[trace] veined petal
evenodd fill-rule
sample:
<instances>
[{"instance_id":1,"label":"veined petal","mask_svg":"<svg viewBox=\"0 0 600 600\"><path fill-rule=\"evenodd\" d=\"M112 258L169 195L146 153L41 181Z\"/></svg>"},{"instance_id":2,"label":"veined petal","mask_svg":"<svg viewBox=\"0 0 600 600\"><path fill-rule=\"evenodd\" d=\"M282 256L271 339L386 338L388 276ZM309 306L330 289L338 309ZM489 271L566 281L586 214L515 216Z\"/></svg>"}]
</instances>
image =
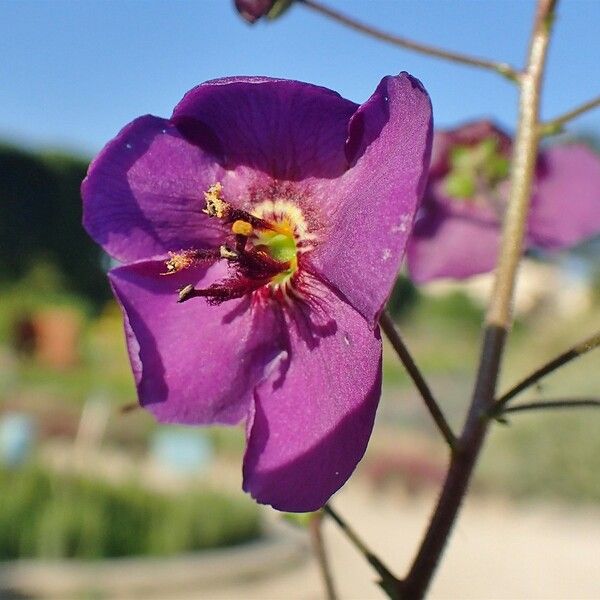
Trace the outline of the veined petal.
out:
<instances>
[{"instance_id":1,"label":"veined petal","mask_svg":"<svg viewBox=\"0 0 600 600\"><path fill-rule=\"evenodd\" d=\"M344 149L348 123L357 106L331 90L301 82L261 77L232 77L206 82L192 89L174 109L172 120L184 133L189 132L190 139L196 138L194 131L210 131L218 141L223 165L228 169L243 165L264 173L275 179L295 181L310 178L329 178L339 176L347 167Z\"/></svg>"},{"instance_id":2,"label":"veined petal","mask_svg":"<svg viewBox=\"0 0 600 600\"><path fill-rule=\"evenodd\" d=\"M398 271L425 183L430 154L432 118L429 97L419 82L405 72L398 76L384 78L370 99L361 106L352 117L346 148L351 168L331 186L332 203L326 243L322 243L312 254L310 259L316 270L344 295L373 327L386 300Z\"/></svg>"},{"instance_id":3,"label":"veined petal","mask_svg":"<svg viewBox=\"0 0 600 600\"><path fill-rule=\"evenodd\" d=\"M253 415L248 425L248 441L244 464L244 487L257 501L285 511L302 512L317 510L345 483L364 454L373 425L381 387L381 342L378 329L370 329L362 316L322 285L320 299L327 307L330 321L299 314L285 316L289 332L287 357L256 390Z\"/></svg>"},{"instance_id":4,"label":"veined petal","mask_svg":"<svg viewBox=\"0 0 600 600\"><path fill-rule=\"evenodd\" d=\"M528 224L528 232L532 245L549 249L555 249L572 246L587 238L600 233L600 156L582 144L570 144L551 148L543 152L540 172L537 177Z\"/></svg>"},{"instance_id":5,"label":"veined petal","mask_svg":"<svg viewBox=\"0 0 600 600\"><path fill-rule=\"evenodd\" d=\"M222 423L235 424L241 421L248 412L254 386L264 375L264 371L280 351L278 336L273 334L277 325L274 311L266 307L251 307L249 299L233 300L218 306L208 306L203 298L177 304L177 290L189 284L207 286L225 275L225 266L220 263L209 268L193 267L167 277L158 274L165 269L163 261L144 261L115 269L110 272L110 281L124 314L128 349L141 404L152 412L159 421L192 424Z\"/></svg>"},{"instance_id":6,"label":"veined petal","mask_svg":"<svg viewBox=\"0 0 600 600\"><path fill-rule=\"evenodd\" d=\"M187 141L170 121L147 115L137 119L125 127L104 149L92 163L82 187L84 213L83 220L86 230L110 255L121 261L132 261L192 247L217 246L223 234L218 226L202 212L205 204L203 192L222 177L222 170L212 155Z\"/></svg>"}]
</instances>

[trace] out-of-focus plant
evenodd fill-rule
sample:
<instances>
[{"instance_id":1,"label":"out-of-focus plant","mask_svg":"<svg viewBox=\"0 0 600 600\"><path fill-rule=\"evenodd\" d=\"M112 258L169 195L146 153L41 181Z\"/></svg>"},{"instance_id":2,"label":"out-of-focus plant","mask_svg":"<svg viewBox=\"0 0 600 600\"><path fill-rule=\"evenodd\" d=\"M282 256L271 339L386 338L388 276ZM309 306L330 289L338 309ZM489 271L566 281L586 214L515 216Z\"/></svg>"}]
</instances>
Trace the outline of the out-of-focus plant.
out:
<instances>
[{"instance_id":1,"label":"out-of-focus plant","mask_svg":"<svg viewBox=\"0 0 600 600\"><path fill-rule=\"evenodd\" d=\"M151 492L135 482L120 486L96 480L49 472L38 466L15 470L0 470L0 560L27 558L57 559L62 558L94 559L144 555L163 556L237 544L256 538L261 532L258 509L251 502L230 497L220 492L193 490L179 496Z\"/></svg>"},{"instance_id":2,"label":"out-of-focus plant","mask_svg":"<svg viewBox=\"0 0 600 600\"><path fill-rule=\"evenodd\" d=\"M55 288L51 292L73 292L85 298L96 307L100 307L110 296L101 262L102 252L89 239L80 226L81 220L80 183L87 169L88 161L59 153L35 154L0 144L0 237L0 283L5 288L21 280L33 271L40 272L40 264L47 264L47 269L60 273L61 281L55 281ZM41 291L34 288L39 278L32 283L32 291Z\"/></svg>"}]
</instances>

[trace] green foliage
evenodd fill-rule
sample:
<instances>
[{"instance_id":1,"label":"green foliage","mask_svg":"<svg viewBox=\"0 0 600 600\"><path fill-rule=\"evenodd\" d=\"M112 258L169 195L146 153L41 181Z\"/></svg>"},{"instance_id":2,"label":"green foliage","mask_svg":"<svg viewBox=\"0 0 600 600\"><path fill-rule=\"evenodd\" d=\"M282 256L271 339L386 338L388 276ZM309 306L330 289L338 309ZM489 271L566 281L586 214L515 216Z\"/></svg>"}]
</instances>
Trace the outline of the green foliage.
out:
<instances>
[{"instance_id":1,"label":"green foliage","mask_svg":"<svg viewBox=\"0 0 600 600\"><path fill-rule=\"evenodd\" d=\"M473 301L465 294L459 291L456 291L441 297L424 297L418 307L418 313L419 321L426 325L438 327L442 330L450 328L458 331L462 331L466 328L472 331L479 331L483 321L483 309L475 305Z\"/></svg>"},{"instance_id":2,"label":"green foliage","mask_svg":"<svg viewBox=\"0 0 600 600\"><path fill-rule=\"evenodd\" d=\"M420 297L418 289L407 277L400 275L396 280L393 288L387 303L386 307L393 319L401 319L411 314L413 310L419 301Z\"/></svg>"},{"instance_id":3,"label":"green foliage","mask_svg":"<svg viewBox=\"0 0 600 600\"><path fill-rule=\"evenodd\" d=\"M70 558L93 559L112 557L144 555L166 556L208 548L227 546L253 539L260 534L258 509L254 504L210 491L190 491L185 496L173 497L151 492L134 483L121 488L100 481L50 474L36 467L21 471L0 471L0 487L3 491L0 500L0 561L26 557L50 559Z\"/></svg>"},{"instance_id":4,"label":"green foliage","mask_svg":"<svg viewBox=\"0 0 600 600\"><path fill-rule=\"evenodd\" d=\"M489 450L483 456L481 478L495 489L519 498L541 497L558 498L573 502L600 502L600 437L598 433L599 416L594 412L582 409L576 412L557 411L551 414L543 414L539 411L529 414L509 415L509 427L498 426L494 428Z\"/></svg>"},{"instance_id":5,"label":"green foliage","mask_svg":"<svg viewBox=\"0 0 600 600\"><path fill-rule=\"evenodd\" d=\"M0 144L0 237L3 243L0 248L0 281L10 282L23 277L40 262L54 266L63 276L66 289L86 297L99 307L110 295L105 276L101 267L102 252L81 227L82 210L80 186L87 170L87 161L58 153L38 155Z\"/></svg>"}]
</instances>

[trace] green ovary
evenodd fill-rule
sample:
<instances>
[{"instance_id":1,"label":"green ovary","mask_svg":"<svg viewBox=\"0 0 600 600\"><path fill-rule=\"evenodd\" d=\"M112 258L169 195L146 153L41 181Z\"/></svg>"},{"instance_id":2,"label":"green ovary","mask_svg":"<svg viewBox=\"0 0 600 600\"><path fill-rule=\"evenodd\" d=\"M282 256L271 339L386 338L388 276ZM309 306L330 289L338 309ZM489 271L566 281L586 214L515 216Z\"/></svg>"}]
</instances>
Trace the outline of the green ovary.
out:
<instances>
[{"instance_id":1,"label":"green ovary","mask_svg":"<svg viewBox=\"0 0 600 600\"><path fill-rule=\"evenodd\" d=\"M289 262L290 266L287 270L276 275L272 279L272 284L283 284L288 281L298 268L297 251L296 242L293 233L281 233L273 231L262 231L258 236L256 243L257 246L264 247L271 257L280 262Z\"/></svg>"}]
</instances>

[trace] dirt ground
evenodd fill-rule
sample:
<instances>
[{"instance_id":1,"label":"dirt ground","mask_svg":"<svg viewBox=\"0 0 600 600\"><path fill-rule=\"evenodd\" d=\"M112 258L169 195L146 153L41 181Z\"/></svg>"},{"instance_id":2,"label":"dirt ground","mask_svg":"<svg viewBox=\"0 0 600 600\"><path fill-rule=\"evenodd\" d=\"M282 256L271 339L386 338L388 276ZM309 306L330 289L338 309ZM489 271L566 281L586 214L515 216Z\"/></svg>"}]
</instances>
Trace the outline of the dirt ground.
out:
<instances>
[{"instance_id":1,"label":"dirt ground","mask_svg":"<svg viewBox=\"0 0 600 600\"><path fill-rule=\"evenodd\" d=\"M496 500L476 499L466 504L430 593L431 599L511 599L560 599L569 600L600 599L600 510L581 510L537 504L522 505ZM333 504L353 525L371 548L378 553L393 570L402 573L408 566L431 510L433 496L409 499L397 493L375 496L357 483L352 483L336 496ZM292 599L316 600L324 597L317 567L312 559L303 565L272 578L202 592L196 597L210 600L231 599L287 600ZM380 599L385 597L375 584L372 570L332 523L326 523L325 532L337 589L341 599Z\"/></svg>"}]
</instances>

